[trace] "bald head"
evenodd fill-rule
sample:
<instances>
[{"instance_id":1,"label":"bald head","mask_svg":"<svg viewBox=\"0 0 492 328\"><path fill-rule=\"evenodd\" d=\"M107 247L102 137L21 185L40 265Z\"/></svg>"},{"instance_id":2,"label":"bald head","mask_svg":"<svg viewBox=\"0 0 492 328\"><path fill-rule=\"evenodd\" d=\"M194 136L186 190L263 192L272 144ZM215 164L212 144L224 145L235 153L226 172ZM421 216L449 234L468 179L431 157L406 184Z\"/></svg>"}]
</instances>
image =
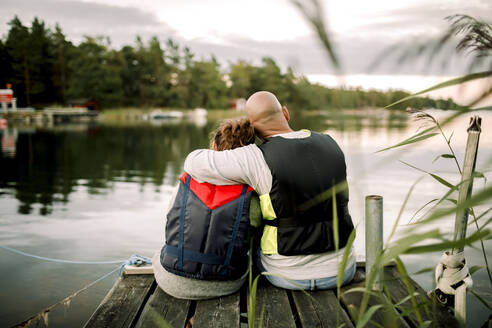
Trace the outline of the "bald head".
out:
<instances>
[{"instance_id":1,"label":"bald head","mask_svg":"<svg viewBox=\"0 0 492 328\"><path fill-rule=\"evenodd\" d=\"M280 103L274 94L270 92L266 91L259 91L250 96L246 103L245 109L249 119L252 121L260 120L264 118L268 118L282 114L282 107Z\"/></svg>"},{"instance_id":2,"label":"bald head","mask_svg":"<svg viewBox=\"0 0 492 328\"><path fill-rule=\"evenodd\" d=\"M288 125L288 121L290 118L286 106L282 107L279 101L273 93L266 91L259 91L250 96L246 103L245 110L247 115L253 126L260 136L264 138L268 138L275 134L283 133L292 131Z\"/></svg>"}]
</instances>

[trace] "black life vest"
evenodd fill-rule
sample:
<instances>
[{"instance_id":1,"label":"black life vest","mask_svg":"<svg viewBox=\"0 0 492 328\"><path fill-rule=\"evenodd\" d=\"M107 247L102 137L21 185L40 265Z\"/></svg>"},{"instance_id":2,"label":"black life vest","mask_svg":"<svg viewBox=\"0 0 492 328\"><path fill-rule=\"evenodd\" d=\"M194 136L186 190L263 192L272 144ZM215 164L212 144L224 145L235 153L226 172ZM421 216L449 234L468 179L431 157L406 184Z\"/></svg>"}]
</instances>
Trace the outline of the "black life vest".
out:
<instances>
[{"instance_id":1,"label":"black life vest","mask_svg":"<svg viewBox=\"0 0 492 328\"><path fill-rule=\"evenodd\" d=\"M238 185L218 186L207 183L199 183L186 173L180 177L179 188L174 205L167 215L166 232L166 241L161 251L160 261L163 267L169 272L186 277L204 280L234 280L239 278L248 270L248 257L247 253L249 249L248 237L249 217L249 207L253 189L245 185Z\"/></svg>"},{"instance_id":2,"label":"black life vest","mask_svg":"<svg viewBox=\"0 0 492 328\"><path fill-rule=\"evenodd\" d=\"M332 138L328 135L312 132L309 137L296 139L284 138L279 136L270 138L260 146L262 152L272 174L272 188L269 195L275 213L269 216L274 220L263 220L264 224L276 227L276 238L270 238L271 234L263 236L274 240L277 253L283 255L306 255L336 250L333 231L333 205L332 190L336 190L336 207L338 220L339 248L344 248L349 236L354 227L348 209L348 188L346 184L346 166L343 152ZM335 185L344 188L332 189ZM273 244L268 241L264 244Z\"/></svg>"}]
</instances>

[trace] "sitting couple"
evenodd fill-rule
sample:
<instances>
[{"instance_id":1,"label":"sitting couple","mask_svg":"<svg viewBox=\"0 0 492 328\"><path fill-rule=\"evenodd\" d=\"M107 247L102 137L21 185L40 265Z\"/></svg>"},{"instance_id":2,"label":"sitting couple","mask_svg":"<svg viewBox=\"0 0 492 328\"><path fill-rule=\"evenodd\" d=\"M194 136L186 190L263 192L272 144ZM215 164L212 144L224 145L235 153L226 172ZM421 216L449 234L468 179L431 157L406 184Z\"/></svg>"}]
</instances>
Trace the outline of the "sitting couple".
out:
<instances>
[{"instance_id":1,"label":"sitting couple","mask_svg":"<svg viewBox=\"0 0 492 328\"><path fill-rule=\"evenodd\" d=\"M156 282L165 292L177 298L198 300L228 295L240 289L248 276L249 226L260 227L261 242L253 257L260 271L269 273L266 277L272 284L282 288L311 290L336 288L338 267L341 262L347 240L354 227L348 211L348 190L337 191L334 204L331 197L332 187L346 183L346 166L343 153L331 136L306 130L294 131L289 126L290 115L286 107L282 107L276 97L271 92L261 91L251 95L246 104L247 119L225 121L216 131L210 150L202 149L193 151L186 158L178 189L173 195L167 216L165 244L160 253L154 256L153 265ZM352 280L356 268L355 255L351 252L345 269L343 284ZM339 251L334 250L333 215L335 207L338 219ZM264 142L258 147L255 143L255 133Z\"/></svg>"}]
</instances>

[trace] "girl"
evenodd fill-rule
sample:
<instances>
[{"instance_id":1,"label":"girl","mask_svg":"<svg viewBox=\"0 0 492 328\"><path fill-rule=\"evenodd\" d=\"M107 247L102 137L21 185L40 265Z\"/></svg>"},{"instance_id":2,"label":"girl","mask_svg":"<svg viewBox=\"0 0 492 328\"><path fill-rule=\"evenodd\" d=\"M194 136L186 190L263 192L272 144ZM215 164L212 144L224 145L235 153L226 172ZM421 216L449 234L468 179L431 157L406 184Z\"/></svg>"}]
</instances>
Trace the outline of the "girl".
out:
<instances>
[{"instance_id":1,"label":"girl","mask_svg":"<svg viewBox=\"0 0 492 328\"><path fill-rule=\"evenodd\" d=\"M249 248L248 233L249 225L259 226L261 217L258 199L252 188L246 185L231 185L219 186L207 183L200 183L185 172L180 178L178 189L171 201L172 206L167 214L166 233L166 241L160 253L154 256L153 261L154 274L159 287L173 297L193 300L206 299L231 294L240 289L248 274L248 252ZM254 130L247 119L225 120L214 133L211 148L218 151L225 151L253 143L255 139Z\"/></svg>"}]
</instances>

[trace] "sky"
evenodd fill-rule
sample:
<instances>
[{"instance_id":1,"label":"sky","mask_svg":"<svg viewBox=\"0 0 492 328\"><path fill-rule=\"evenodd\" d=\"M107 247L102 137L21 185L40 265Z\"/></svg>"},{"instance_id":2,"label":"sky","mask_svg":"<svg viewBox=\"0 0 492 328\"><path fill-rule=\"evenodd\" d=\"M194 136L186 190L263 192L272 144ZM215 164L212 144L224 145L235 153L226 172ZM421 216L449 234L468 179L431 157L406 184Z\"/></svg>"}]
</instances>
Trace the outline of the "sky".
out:
<instances>
[{"instance_id":1,"label":"sky","mask_svg":"<svg viewBox=\"0 0 492 328\"><path fill-rule=\"evenodd\" d=\"M395 56L380 57L382 53L388 53L388 49L396 45L410 44L437 37L447 28L448 22L443 18L457 13L470 15L483 20L492 20L492 0L341 0L322 1L322 13L341 62L345 80L333 79L334 70L311 27L290 0L149 0L0 0L0 35L4 37L8 30L8 21L17 15L27 26L36 15L52 27L58 23L69 39L76 43L82 41L85 36L109 36L113 47L118 48L126 44L133 44L137 35L146 40L155 35L163 42L170 38L191 48L198 58L209 58L213 53L226 68L228 63L244 59L256 64L265 56L273 57L283 68L291 65L296 73L303 74L314 81L329 85L337 84L360 85L365 88L377 88L402 87L410 91L417 91L435 82L466 73L467 59L462 56L452 58L450 65L443 69L440 65L426 65L424 60L403 64L399 63ZM373 65L379 57L379 65ZM311 0L304 0L308 6Z\"/></svg>"}]
</instances>

